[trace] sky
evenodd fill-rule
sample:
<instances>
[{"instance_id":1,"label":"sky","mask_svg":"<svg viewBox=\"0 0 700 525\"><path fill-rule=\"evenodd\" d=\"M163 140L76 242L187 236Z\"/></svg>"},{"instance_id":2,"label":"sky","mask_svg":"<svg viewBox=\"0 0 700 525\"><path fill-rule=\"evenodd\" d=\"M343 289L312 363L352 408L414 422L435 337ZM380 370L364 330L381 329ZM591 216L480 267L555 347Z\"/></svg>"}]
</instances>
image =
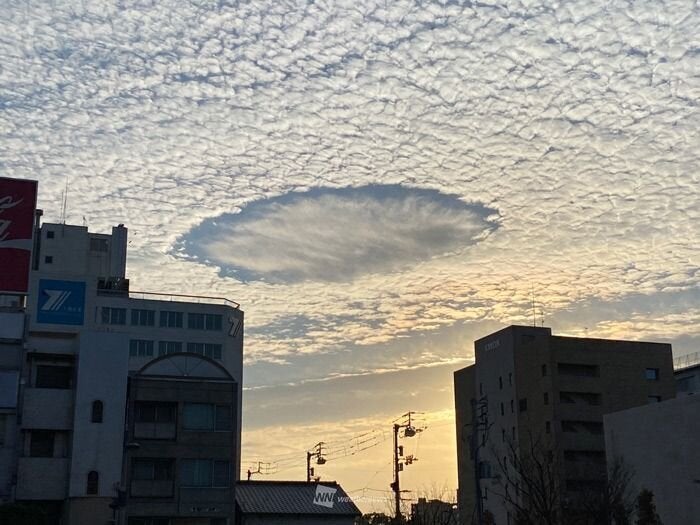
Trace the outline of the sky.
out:
<instances>
[{"instance_id":1,"label":"sky","mask_svg":"<svg viewBox=\"0 0 700 525\"><path fill-rule=\"evenodd\" d=\"M411 497L456 489L452 372L472 362L474 340L508 324L537 322L553 327L554 334L655 340L673 343L675 356L700 351L700 31L700 5L688 0L618 1L374 1L0 0L0 175L39 180L44 220L58 221L64 188L68 187L67 221L105 232L119 222L130 227L128 270L133 289L225 296L241 303L246 314L243 454L246 464L271 463L256 479L304 479L305 449L320 441L331 443L336 457L316 470L325 479L338 479L365 510L385 510L391 473L390 422L409 410L419 411L424 432L405 442L420 460L405 470L403 484ZM368 436L370 448L351 455L359 436Z\"/></svg>"}]
</instances>

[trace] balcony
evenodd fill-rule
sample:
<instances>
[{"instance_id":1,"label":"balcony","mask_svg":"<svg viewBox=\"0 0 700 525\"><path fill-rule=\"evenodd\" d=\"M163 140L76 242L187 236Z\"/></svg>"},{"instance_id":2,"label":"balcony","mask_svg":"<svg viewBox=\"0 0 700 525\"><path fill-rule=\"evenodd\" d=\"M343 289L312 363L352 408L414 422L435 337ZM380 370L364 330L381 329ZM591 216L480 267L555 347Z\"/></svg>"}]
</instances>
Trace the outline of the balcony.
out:
<instances>
[{"instance_id":1,"label":"balcony","mask_svg":"<svg viewBox=\"0 0 700 525\"><path fill-rule=\"evenodd\" d=\"M69 458L21 457L18 461L18 470L16 494L16 500L62 500L67 496L68 482Z\"/></svg>"},{"instance_id":2,"label":"balcony","mask_svg":"<svg viewBox=\"0 0 700 525\"><path fill-rule=\"evenodd\" d=\"M147 498L168 498L173 496L173 490L174 484L172 480L132 480L130 487L130 496L136 498L142 497Z\"/></svg>"},{"instance_id":3,"label":"balcony","mask_svg":"<svg viewBox=\"0 0 700 525\"><path fill-rule=\"evenodd\" d=\"M134 425L134 437L138 439L172 440L176 438L176 424L173 422L164 423L150 422L136 422Z\"/></svg>"},{"instance_id":4,"label":"balcony","mask_svg":"<svg viewBox=\"0 0 700 525\"><path fill-rule=\"evenodd\" d=\"M24 403L22 427L28 429L67 430L72 429L73 409L73 390L65 389L27 388L24 394Z\"/></svg>"}]
</instances>

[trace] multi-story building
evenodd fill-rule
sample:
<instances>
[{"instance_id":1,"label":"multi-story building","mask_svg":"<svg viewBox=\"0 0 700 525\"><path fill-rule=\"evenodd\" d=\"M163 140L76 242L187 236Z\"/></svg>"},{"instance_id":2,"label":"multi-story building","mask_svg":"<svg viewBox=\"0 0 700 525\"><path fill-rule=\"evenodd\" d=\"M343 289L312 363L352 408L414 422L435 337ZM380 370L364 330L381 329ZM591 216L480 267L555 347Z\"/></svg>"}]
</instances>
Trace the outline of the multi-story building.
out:
<instances>
[{"instance_id":1,"label":"multi-story building","mask_svg":"<svg viewBox=\"0 0 700 525\"><path fill-rule=\"evenodd\" d=\"M514 523L516 506L527 497L526 480L522 479L524 471L536 464L541 465L547 490L555 493L555 504L560 512L573 509L582 494L601 486L607 476L603 416L616 411L675 398L671 345L665 344L553 336L549 328L512 326L475 341L475 364L455 373L455 386L460 514L464 523L470 523L480 502L484 513L488 510L499 524Z\"/></svg>"},{"instance_id":2,"label":"multi-story building","mask_svg":"<svg viewBox=\"0 0 700 525\"><path fill-rule=\"evenodd\" d=\"M179 522L205 525L233 522L233 490L239 474L240 457L243 313L237 303L221 298L130 291L126 270L127 230L120 224L109 234L93 234L86 227L44 223L36 230L27 302L5 300L1 309L0 403L8 406L0 409L0 464L4 467L0 476L0 492L4 499L40 505L61 523L153 523L173 525Z\"/></svg>"}]
</instances>

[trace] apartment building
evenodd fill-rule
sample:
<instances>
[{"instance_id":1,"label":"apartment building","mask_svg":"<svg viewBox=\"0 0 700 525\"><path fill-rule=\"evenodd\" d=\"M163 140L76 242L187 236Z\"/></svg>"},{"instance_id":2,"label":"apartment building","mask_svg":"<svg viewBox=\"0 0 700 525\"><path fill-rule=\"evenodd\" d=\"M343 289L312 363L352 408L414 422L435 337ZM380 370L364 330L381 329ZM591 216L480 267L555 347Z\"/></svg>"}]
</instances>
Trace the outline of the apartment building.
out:
<instances>
[{"instance_id":1,"label":"apartment building","mask_svg":"<svg viewBox=\"0 0 700 525\"><path fill-rule=\"evenodd\" d=\"M239 473L240 457L243 313L237 303L223 298L132 291L126 276L128 233L123 225L115 226L109 234L95 234L83 226L40 223L41 212L30 218L29 244L31 259L23 254L29 267L17 286L0 288L0 501L25 503L46 510L55 523L188 524L205 525L233 524L233 492ZM22 202L14 188L28 181L1 180L0 189L5 202ZM148 489L145 464L150 464L158 473ZM168 427L167 434L143 435L148 424L160 431ZM160 403L167 405L169 410L150 409ZM171 485L169 496L163 492L166 483ZM172 415L168 424L159 418Z\"/></svg>"},{"instance_id":2,"label":"apartment building","mask_svg":"<svg viewBox=\"0 0 700 525\"><path fill-rule=\"evenodd\" d=\"M554 336L550 328L511 326L475 342L475 364L455 372L455 398L456 408L460 515L464 523L472 523L479 510L492 513L497 524L512 524L516 518L513 502L522 502L526 492L513 461L535 456L546 469L551 469L551 482L560 512L574 512L582 494L600 487L606 476L606 456L603 419L605 414L674 398L675 392L671 346L666 344Z\"/></svg>"}]
</instances>

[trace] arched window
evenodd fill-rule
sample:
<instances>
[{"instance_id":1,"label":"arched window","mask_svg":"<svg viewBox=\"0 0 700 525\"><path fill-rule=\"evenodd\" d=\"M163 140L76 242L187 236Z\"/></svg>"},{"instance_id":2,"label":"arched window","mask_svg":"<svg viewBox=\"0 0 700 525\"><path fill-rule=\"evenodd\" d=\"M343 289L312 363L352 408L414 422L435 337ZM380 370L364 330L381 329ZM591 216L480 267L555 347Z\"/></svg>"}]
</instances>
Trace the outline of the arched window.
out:
<instances>
[{"instance_id":1,"label":"arched window","mask_svg":"<svg viewBox=\"0 0 700 525\"><path fill-rule=\"evenodd\" d=\"M102 423L103 419L103 402L99 400L95 400L92 404L91 421L94 423Z\"/></svg>"},{"instance_id":2,"label":"arched window","mask_svg":"<svg viewBox=\"0 0 700 525\"><path fill-rule=\"evenodd\" d=\"M87 476L87 484L86 493L89 495L97 495L98 493L99 480L99 476L98 472L94 471L90 471Z\"/></svg>"}]
</instances>

